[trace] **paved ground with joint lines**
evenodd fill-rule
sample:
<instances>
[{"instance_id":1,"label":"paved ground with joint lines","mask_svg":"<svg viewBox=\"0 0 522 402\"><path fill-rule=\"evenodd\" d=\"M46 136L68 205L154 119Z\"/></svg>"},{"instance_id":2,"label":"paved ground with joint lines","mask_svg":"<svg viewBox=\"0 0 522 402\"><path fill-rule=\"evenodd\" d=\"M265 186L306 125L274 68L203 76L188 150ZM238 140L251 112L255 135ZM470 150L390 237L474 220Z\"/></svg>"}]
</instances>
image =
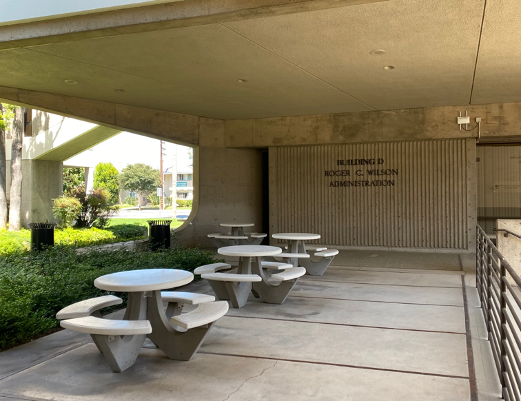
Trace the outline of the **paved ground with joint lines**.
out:
<instances>
[{"instance_id":1,"label":"paved ground with joint lines","mask_svg":"<svg viewBox=\"0 0 522 402\"><path fill-rule=\"evenodd\" d=\"M414 269L419 258L402 253L373 252L374 266L351 266L345 257L335 262L322 277L302 277L284 305L267 305L252 297L242 309L230 309L227 315L217 322L197 355L189 362L170 361L160 350L142 349L135 365L123 373L113 373L88 336L64 330L22 346L0 353L0 399L7 400L468 400L477 395L475 368L469 353L472 340L464 294L472 290L471 282L466 286L467 271L462 270L462 258L445 256L448 266L440 270L440 254L423 254L423 270ZM206 280L186 286L184 290L213 294ZM485 360L480 362L480 373L487 370ZM123 310L112 315L121 318ZM466 264L473 266L473 257ZM435 269L428 269L431 260Z\"/></svg>"}]
</instances>

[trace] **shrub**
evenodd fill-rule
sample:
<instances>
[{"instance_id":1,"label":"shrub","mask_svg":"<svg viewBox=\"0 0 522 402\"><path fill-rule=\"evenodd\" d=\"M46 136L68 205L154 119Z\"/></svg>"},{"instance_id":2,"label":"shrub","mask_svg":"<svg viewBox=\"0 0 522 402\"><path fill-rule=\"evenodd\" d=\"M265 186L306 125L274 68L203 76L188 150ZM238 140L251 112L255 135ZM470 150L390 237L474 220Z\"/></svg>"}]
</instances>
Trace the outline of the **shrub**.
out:
<instances>
[{"instance_id":1,"label":"shrub","mask_svg":"<svg viewBox=\"0 0 522 402\"><path fill-rule=\"evenodd\" d=\"M75 220L82 209L82 206L79 200L73 197L61 197L53 200L53 207L52 211L54 216L61 221L61 227L68 227L72 226L72 222Z\"/></svg>"},{"instance_id":2,"label":"shrub","mask_svg":"<svg viewBox=\"0 0 522 402\"><path fill-rule=\"evenodd\" d=\"M84 254L78 255L73 247L56 246L58 247L25 256L16 254L0 259L0 334L0 350L5 349L30 340L36 336L58 327L60 322L55 319L56 312L66 306L81 300L111 293L94 288L93 283L98 276L120 271L164 267L192 271L198 266L214 262L212 253L206 252L196 249L185 249L179 248L164 250L159 252L141 251L99 251L94 250ZM120 295L125 301L126 293Z\"/></svg>"},{"instance_id":3,"label":"shrub","mask_svg":"<svg viewBox=\"0 0 522 402\"><path fill-rule=\"evenodd\" d=\"M147 196L147 199L151 202L152 206L158 206L159 204L160 199L158 195L156 194L151 193L151 194Z\"/></svg>"},{"instance_id":4,"label":"shrub","mask_svg":"<svg viewBox=\"0 0 522 402\"><path fill-rule=\"evenodd\" d=\"M82 209L78 216L76 226L89 228L91 227L104 228L108 223L110 217L115 211L117 209L109 205L109 194L107 190L101 189L96 189L87 194L84 187L79 186L69 192L69 195L78 199L82 205Z\"/></svg>"},{"instance_id":5,"label":"shrub","mask_svg":"<svg viewBox=\"0 0 522 402\"><path fill-rule=\"evenodd\" d=\"M144 226L139 225L116 225L106 229L90 228L66 228L62 230L55 230L55 245L69 245L77 247L81 247L141 239L145 236ZM19 232L9 231L0 231L0 256L3 257L15 254L26 254L30 243L31 231L23 229Z\"/></svg>"},{"instance_id":6,"label":"shrub","mask_svg":"<svg viewBox=\"0 0 522 402\"><path fill-rule=\"evenodd\" d=\"M165 206L171 206L172 204L172 197L166 197L164 198Z\"/></svg>"},{"instance_id":7,"label":"shrub","mask_svg":"<svg viewBox=\"0 0 522 402\"><path fill-rule=\"evenodd\" d=\"M193 200L189 199L187 200L180 199L176 200L177 207L187 207L191 208L193 203Z\"/></svg>"},{"instance_id":8,"label":"shrub","mask_svg":"<svg viewBox=\"0 0 522 402\"><path fill-rule=\"evenodd\" d=\"M106 230L111 231L118 239L127 240L133 240L138 239L142 237L147 236L148 231L145 227L141 225L129 224L123 224L119 225L109 226Z\"/></svg>"},{"instance_id":9,"label":"shrub","mask_svg":"<svg viewBox=\"0 0 522 402\"><path fill-rule=\"evenodd\" d=\"M135 197L129 196L125 198L123 202L124 204L136 206L138 204L138 200Z\"/></svg>"}]
</instances>

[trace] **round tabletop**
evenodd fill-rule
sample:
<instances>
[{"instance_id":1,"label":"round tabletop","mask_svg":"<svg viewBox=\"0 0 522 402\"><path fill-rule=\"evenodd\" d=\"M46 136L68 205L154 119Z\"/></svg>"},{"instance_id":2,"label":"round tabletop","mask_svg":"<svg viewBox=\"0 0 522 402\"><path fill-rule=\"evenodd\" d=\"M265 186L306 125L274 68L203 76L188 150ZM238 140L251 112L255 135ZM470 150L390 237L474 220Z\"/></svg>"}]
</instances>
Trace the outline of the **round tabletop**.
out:
<instances>
[{"instance_id":1,"label":"round tabletop","mask_svg":"<svg viewBox=\"0 0 522 402\"><path fill-rule=\"evenodd\" d=\"M100 289L111 291L126 292L134 292L159 290L182 286L189 283L193 280L194 276L191 272L177 269L142 269L140 270L124 271L106 275L100 277L94 280L94 286Z\"/></svg>"},{"instance_id":2,"label":"round tabletop","mask_svg":"<svg viewBox=\"0 0 522 402\"><path fill-rule=\"evenodd\" d=\"M278 234L273 234L272 237L276 239L291 240L313 240L318 239L321 237L319 234L301 233L276 233Z\"/></svg>"},{"instance_id":3,"label":"round tabletop","mask_svg":"<svg viewBox=\"0 0 522 402\"><path fill-rule=\"evenodd\" d=\"M230 246L219 248L217 251L219 254L229 256L237 256L241 257L243 256L247 257L268 256L280 254L283 250L279 247L268 246L262 245L239 245L235 246Z\"/></svg>"},{"instance_id":4,"label":"round tabletop","mask_svg":"<svg viewBox=\"0 0 522 402\"><path fill-rule=\"evenodd\" d=\"M227 227L250 227L254 226L254 223L221 223L220 226Z\"/></svg>"}]
</instances>

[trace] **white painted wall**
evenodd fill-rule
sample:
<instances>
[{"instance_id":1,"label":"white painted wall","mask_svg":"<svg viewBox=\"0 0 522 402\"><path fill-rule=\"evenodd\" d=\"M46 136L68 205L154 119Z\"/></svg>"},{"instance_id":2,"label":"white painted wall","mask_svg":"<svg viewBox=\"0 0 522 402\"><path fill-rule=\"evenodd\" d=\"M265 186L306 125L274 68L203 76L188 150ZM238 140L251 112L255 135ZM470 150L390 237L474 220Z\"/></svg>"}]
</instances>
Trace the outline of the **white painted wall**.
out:
<instances>
[{"instance_id":1,"label":"white painted wall","mask_svg":"<svg viewBox=\"0 0 522 402\"><path fill-rule=\"evenodd\" d=\"M95 124L48 113L46 116L46 120L44 124L40 124L37 130L38 134L31 137L24 137L23 142L23 150L22 159L34 159L43 154L73 139L79 135L95 127ZM11 139L6 139L6 160L11 160ZM35 126L37 125L37 121L33 119Z\"/></svg>"},{"instance_id":2,"label":"white painted wall","mask_svg":"<svg viewBox=\"0 0 522 402\"><path fill-rule=\"evenodd\" d=\"M93 13L115 9L129 8L169 2L184 1L182 0L150 0L146 1L142 0L91 0L87 1L79 0L0 0L0 25L10 25L20 23L77 15Z\"/></svg>"}]
</instances>

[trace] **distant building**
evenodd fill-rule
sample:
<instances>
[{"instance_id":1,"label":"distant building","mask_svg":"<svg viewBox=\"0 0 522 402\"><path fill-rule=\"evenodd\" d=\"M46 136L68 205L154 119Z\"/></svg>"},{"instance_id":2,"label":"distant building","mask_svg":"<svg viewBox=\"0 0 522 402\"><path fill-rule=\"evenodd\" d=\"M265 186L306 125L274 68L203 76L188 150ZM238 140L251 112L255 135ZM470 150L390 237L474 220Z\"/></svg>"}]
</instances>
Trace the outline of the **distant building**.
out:
<instances>
[{"instance_id":1,"label":"distant building","mask_svg":"<svg viewBox=\"0 0 522 402\"><path fill-rule=\"evenodd\" d=\"M175 189L176 195L176 199L191 200L194 198L193 171L193 165L188 166L178 166L176 172L176 178L173 182L172 172L173 174L172 167L168 167L164 172L164 189L165 197L172 197Z\"/></svg>"}]
</instances>

